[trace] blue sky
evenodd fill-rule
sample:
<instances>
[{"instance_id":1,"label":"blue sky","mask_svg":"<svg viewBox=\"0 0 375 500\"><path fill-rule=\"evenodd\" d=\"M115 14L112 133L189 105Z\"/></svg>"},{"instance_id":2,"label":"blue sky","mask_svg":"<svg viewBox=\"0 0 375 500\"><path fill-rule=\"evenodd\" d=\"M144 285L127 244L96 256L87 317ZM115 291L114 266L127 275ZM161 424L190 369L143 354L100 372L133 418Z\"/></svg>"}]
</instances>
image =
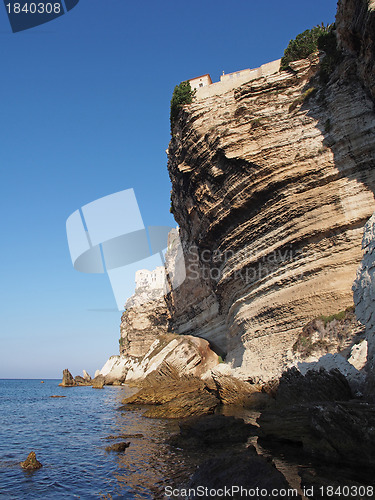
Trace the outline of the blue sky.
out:
<instances>
[{"instance_id":1,"label":"blue sky","mask_svg":"<svg viewBox=\"0 0 375 500\"><path fill-rule=\"evenodd\" d=\"M38 28L12 34L4 7L0 6L0 90L1 100L0 123L1 284L0 291L0 378L60 378L62 369L68 367L75 376L85 369L92 373L102 366L109 356L118 353L120 315L106 275L82 274L72 268L64 226L69 215L82 206L99 198L129 188L134 188L145 225L175 225L169 210L170 184L166 168L167 160L165 151L169 141L169 105L174 86L183 80L207 73L217 82L221 73L256 67L281 57L288 41L302 31L322 22L334 22L336 0L302 0L257 2L248 0L208 0L174 1L83 0L67 14Z\"/></svg>"}]
</instances>

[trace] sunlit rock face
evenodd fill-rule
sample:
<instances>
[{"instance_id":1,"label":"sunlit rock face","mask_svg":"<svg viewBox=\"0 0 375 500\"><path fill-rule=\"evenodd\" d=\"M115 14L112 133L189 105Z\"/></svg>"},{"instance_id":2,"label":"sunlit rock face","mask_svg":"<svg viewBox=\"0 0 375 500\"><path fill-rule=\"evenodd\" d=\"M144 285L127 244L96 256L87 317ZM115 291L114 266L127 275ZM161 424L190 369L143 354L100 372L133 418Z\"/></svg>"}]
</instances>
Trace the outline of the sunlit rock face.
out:
<instances>
[{"instance_id":1,"label":"sunlit rock face","mask_svg":"<svg viewBox=\"0 0 375 500\"><path fill-rule=\"evenodd\" d=\"M365 53L347 54L332 75L328 84L322 85L316 75L318 58L292 63L292 69L244 84L224 94L195 101L181 112L169 147L169 170L172 183L172 202L175 219L179 225L186 266L186 279L167 299L171 326L176 332L200 336L209 340L243 376L255 376L265 381L280 374L285 367L293 363L292 347L304 325L314 318L339 312L353 303L351 287L362 255L361 246L363 226L374 210L375 164L375 118L371 89L365 84L371 44L367 39ZM344 35L352 7L357 4L353 1L341 2L339 9L339 30L341 43L346 44ZM365 15L360 18L367 21L373 17Z\"/></svg>"}]
</instances>

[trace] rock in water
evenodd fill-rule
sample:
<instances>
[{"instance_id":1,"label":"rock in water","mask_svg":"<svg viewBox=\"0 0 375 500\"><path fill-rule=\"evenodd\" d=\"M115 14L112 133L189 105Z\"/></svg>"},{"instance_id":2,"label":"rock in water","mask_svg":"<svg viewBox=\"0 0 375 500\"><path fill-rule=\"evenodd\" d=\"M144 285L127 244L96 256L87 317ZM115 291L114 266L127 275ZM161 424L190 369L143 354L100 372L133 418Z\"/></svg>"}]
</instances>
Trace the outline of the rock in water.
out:
<instances>
[{"instance_id":1,"label":"rock in water","mask_svg":"<svg viewBox=\"0 0 375 500\"><path fill-rule=\"evenodd\" d=\"M105 383L105 379L103 375L97 375L92 381L92 387L96 389L103 389L104 383Z\"/></svg>"},{"instance_id":2,"label":"rock in water","mask_svg":"<svg viewBox=\"0 0 375 500\"><path fill-rule=\"evenodd\" d=\"M86 370L83 370L83 377L87 382L91 382L92 378L91 380L91 377Z\"/></svg>"},{"instance_id":3,"label":"rock in water","mask_svg":"<svg viewBox=\"0 0 375 500\"><path fill-rule=\"evenodd\" d=\"M43 465L36 459L36 455L34 451L30 452L26 460L25 461L20 463L21 467L26 470L36 470L42 467Z\"/></svg>"},{"instance_id":4,"label":"rock in water","mask_svg":"<svg viewBox=\"0 0 375 500\"><path fill-rule=\"evenodd\" d=\"M62 381L59 385L59 386L66 387L72 387L77 385L73 377L68 369L64 369L63 372L63 376Z\"/></svg>"},{"instance_id":5,"label":"rock in water","mask_svg":"<svg viewBox=\"0 0 375 500\"><path fill-rule=\"evenodd\" d=\"M119 453L123 452L130 446L130 442L119 442L121 443L116 443L112 445L106 447L105 450L108 452L113 451Z\"/></svg>"},{"instance_id":6,"label":"rock in water","mask_svg":"<svg viewBox=\"0 0 375 500\"><path fill-rule=\"evenodd\" d=\"M91 385L91 380L89 381L85 379L86 378L80 376L76 376L75 379L76 384L80 386L87 386Z\"/></svg>"}]
</instances>

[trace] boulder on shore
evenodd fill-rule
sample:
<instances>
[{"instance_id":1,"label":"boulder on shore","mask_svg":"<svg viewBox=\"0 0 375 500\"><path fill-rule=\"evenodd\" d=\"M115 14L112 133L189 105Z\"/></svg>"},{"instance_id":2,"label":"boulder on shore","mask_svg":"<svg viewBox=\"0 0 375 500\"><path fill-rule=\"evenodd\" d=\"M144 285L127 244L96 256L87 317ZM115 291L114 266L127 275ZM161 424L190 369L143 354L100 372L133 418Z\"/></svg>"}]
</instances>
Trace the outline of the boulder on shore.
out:
<instances>
[{"instance_id":1,"label":"boulder on shore","mask_svg":"<svg viewBox=\"0 0 375 500\"><path fill-rule=\"evenodd\" d=\"M220 403L217 397L209 391L204 381L196 377L190 376L180 377L175 369L169 366L165 366L165 372L153 373L144 380L141 390L132 396L123 400L123 404L139 404L154 405L143 415L152 418L184 418L212 413L218 404Z\"/></svg>"},{"instance_id":2,"label":"boulder on shore","mask_svg":"<svg viewBox=\"0 0 375 500\"><path fill-rule=\"evenodd\" d=\"M31 452L30 452L26 460L25 461L20 463L21 467L26 470L36 470L42 467L43 465L36 459L36 455L34 451L33 451Z\"/></svg>"},{"instance_id":3,"label":"boulder on shore","mask_svg":"<svg viewBox=\"0 0 375 500\"><path fill-rule=\"evenodd\" d=\"M77 385L77 384L73 377L68 369L64 369L63 372L63 376L62 381L59 385L59 386L66 387L73 387Z\"/></svg>"}]
</instances>

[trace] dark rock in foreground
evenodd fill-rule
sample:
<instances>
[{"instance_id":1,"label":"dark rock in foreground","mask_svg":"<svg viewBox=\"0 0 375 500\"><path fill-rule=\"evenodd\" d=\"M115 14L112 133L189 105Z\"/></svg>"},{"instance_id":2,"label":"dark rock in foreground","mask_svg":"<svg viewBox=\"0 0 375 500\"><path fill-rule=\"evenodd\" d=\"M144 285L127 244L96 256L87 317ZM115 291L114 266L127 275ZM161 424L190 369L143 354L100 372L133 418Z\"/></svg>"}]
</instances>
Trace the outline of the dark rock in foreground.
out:
<instances>
[{"instance_id":1,"label":"dark rock in foreground","mask_svg":"<svg viewBox=\"0 0 375 500\"><path fill-rule=\"evenodd\" d=\"M119 453L123 452L130 446L130 442L119 442L121 443L116 443L112 445L106 447L105 449L107 452L111 452L111 451Z\"/></svg>"},{"instance_id":2,"label":"dark rock in foreground","mask_svg":"<svg viewBox=\"0 0 375 500\"><path fill-rule=\"evenodd\" d=\"M66 387L72 387L77 385L73 377L68 369L64 369L63 372L63 376L62 381L59 385L59 386Z\"/></svg>"},{"instance_id":3,"label":"dark rock in foreground","mask_svg":"<svg viewBox=\"0 0 375 500\"><path fill-rule=\"evenodd\" d=\"M20 463L21 467L26 470L36 470L42 467L43 465L36 459L36 455L34 451L30 452L26 460L25 461Z\"/></svg>"},{"instance_id":4,"label":"dark rock in foreground","mask_svg":"<svg viewBox=\"0 0 375 500\"><path fill-rule=\"evenodd\" d=\"M218 490L226 488L232 492L226 498L237 499L242 499L247 497L255 499L263 498L290 499L296 500L302 498L299 496L288 496L287 491L291 489L282 473L277 470L272 463L263 457L258 455L254 447L251 446L244 451L226 453L216 458L208 460L202 464L200 466L193 476L187 488L195 489L199 494L198 487L207 488L207 494L203 495L193 494L188 497L192 500L198 498L207 498L214 499L223 497ZM253 495L241 494L241 487L247 491L252 490ZM210 489L217 491L218 497L209 493ZM272 490L280 492L278 496L271 495ZM262 496L256 493L257 489L262 492Z\"/></svg>"},{"instance_id":5,"label":"dark rock in foreground","mask_svg":"<svg viewBox=\"0 0 375 500\"><path fill-rule=\"evenodd\" d=\"M250 435L255 435L258 429L255 425L246 424L242 418L236 418L232 416L227 416L219 414L208 415L195 418L191 418L180 423L180 433L172 437L168 443L179 447L220 445L221 446L229 445L235 443L246 442Z\"/></svg>"},{"instance_id":6,"label":"dark rock in foreground","mask_svg":"<svg viewBox=\"0 0 375 500\"><path fill-rule=\"evenodd\" d=\"M276 410L264 411L257 421L261 428L261 435L271 447L274 442L287 442L302 446L304 451L316 457L356 467L375 467L375 406L357 401L335 403L331 402L314 403L293 406Z\"/></svg>"}]
</instances>

